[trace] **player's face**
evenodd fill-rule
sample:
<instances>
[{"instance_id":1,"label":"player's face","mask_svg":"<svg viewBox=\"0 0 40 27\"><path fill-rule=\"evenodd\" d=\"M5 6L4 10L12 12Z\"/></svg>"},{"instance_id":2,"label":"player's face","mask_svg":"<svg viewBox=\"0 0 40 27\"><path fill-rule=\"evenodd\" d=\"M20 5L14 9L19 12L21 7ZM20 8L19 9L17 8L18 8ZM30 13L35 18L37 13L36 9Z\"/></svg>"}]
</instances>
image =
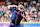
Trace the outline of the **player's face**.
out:
<instances>
[{"instance_id":1,"label":"player's face","mask_svg":"<svg viewBox=\"0 0 40 27\"><path fill-rule=\"evenodd\" d=\"M20 11L22 11L22 8L20 8Z\"/></svg>"}]
</instances>

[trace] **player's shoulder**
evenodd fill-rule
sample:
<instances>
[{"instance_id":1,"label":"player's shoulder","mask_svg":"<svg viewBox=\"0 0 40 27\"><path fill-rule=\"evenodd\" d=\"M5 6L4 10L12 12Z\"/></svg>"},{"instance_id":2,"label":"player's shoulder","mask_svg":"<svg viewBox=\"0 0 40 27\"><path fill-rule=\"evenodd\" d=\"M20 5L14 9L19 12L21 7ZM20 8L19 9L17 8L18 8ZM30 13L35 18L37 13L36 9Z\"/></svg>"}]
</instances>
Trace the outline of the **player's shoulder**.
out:
<instances>
[{"instance_id":1,"label":"player's shoulder","mask_svg":"<svg viewBox=\"0 0 40 27\"><path fill-rule=\"evenodd\" d=\"M10 7L10 9L14 9L16 8Z\"/></svg>"},{"instance_id":2,"label":"player's shoulder","mask_svg":"<svg viewBox=\"0 0 40 27\"><path fill-rule=\"evenodd\" d=\"M9 7L12 8L14 7Z\"/></svg>"}]
</instances>

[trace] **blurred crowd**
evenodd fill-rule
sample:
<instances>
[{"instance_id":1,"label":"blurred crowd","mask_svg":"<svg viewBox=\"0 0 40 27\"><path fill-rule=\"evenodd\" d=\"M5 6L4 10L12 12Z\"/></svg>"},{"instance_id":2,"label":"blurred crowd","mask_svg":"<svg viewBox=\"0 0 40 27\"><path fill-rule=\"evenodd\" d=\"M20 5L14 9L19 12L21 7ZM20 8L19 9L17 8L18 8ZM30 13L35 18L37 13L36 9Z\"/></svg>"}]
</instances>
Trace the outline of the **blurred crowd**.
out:
<instances>
[{"instance_id":1,"label":"blurred crowd","mask_svg":"<svg viewBox=\"0 0 40 27\"><path fill-rule=\"evenodd\" d=\"M24 2L20 2L14 1L16 2L10 2L6 3L4 2L0 3L0 21L11 21L11 18L12 14L10 10L8 10L7 6L10 5L14 5L12 4L16 5L20 5L20 4L24 6L25 17L27 18L27 22L40 22L40 3L35 1L30 1ZM22 23L23 22L26 20L22 19ZM2 3L3 3L3 4L2 5Z\"/></svg>"}]
</instances>

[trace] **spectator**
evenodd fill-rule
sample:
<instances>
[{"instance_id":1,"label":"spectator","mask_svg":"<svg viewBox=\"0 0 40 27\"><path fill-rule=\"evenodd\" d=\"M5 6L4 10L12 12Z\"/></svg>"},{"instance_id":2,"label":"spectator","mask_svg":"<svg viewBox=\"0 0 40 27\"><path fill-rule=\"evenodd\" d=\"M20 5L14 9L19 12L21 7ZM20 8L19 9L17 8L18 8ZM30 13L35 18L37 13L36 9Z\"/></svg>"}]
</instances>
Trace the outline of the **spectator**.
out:
<instances>
[{"instance_id":1,"label":"spectator","mask_svg":"<svg viewBox=\"0 0 40 27\"><path fill-rule=\"evenodd\" d=\"M10 10L9 11L6 5L11 5L14 4L14 5L18 5L19 7L18 9L22 8L24 14L23 15L25 15L26 18L26 17L28 22L38 22L39 21L40 22L40 3L36 2L35 0L34 1L27 0L26 2L18 2L16 1L12 3L12 4L10 3L10 4L9 3L6 3L6 5L5 5L5 2L3 3L3 5L0 5L0 20L3 21L5 20L6 21L7 20L7 21L10 21L11 18L11 15L12 14ZM22 21L26 21L24 19ZM22 6L20 7L20 6ZM6 16L4 17L4 16Z\"/></svg>"}]
</instances>

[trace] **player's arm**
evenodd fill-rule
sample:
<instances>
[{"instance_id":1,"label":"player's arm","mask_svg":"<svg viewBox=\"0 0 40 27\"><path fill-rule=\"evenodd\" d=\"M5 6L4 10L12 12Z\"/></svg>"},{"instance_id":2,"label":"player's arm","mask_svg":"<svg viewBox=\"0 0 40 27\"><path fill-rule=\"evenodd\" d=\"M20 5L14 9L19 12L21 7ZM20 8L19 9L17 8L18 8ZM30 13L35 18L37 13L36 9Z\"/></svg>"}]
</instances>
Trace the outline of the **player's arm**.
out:
<instances>
[{"instance_id":1,"label":"player's arm","mask_svg":"<svg viewBox=\"0 0 40 27\"><path fill-rule=\"evenodd\" d=\"M27 22L27 18L22 14L21 15Z\"/></svg>"},{"instance_id":2,"label":"player's arm","mask_svg":"<svg viewBox=\"0 0 40 27\"><path fill-rule=\"evenodd\" d=\"M6 7L12 12L16 9L12 7L18 7L15 5L10 5Z\"/></svg>"},{"instance_id":3,"label":"player's arm","mask_svg":"<svg viewBox=\"0 0 40 27\"><path fill-rule=\"evenodd\" d=\"M9 9L11 8L9 7L17 7L17 5L10 5L6 7Z\"/></svg>"}]
</instances>

